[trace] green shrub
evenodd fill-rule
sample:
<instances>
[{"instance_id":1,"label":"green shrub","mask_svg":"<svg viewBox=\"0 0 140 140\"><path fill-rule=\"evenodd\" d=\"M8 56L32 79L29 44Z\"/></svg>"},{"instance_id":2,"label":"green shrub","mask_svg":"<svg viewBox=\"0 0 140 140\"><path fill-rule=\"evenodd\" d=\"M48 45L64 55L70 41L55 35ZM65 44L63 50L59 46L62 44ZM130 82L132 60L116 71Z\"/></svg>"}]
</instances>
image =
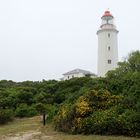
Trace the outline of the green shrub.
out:
<instances>
[{"instance_id":1,"label":"green shrub","mask_svg":"<svg viewBox=\"0 0 140 140\"><path fill-rule=\"evenodd\" d=\"M22 104L16 109L15 113L17 118L18 117L22 117L20 118L25 117L31 117L37 115L37 111L36 110L33 106L29 106L26 104Z\"/></svg>"},{"instance_id":2,"label":"green shrub","mask_svg":"<svg viewBox=\"0 0 140 140\"><path fill-rule=\"evenodd\" d=\"M26 117L31 117L37 115L38 113L34 106L30 106L32 107L28 107L28 112Z\"/></svg>"},{"instance_id":3,"label":"green shrub","mask_svg":"<svg viewBox=\"0 0 140 140\"><path fill-rule=\"evenodd\" d=\"M12 121L14 117L14 113L13 110L9 109L0 109L0 124L4 124L8 122L8 121Z\"/></svg>"},{"instance_id":4,"label":"green shrub","mask_svg":"<svg viewBox=\"0 0 140 140\"><path fill-rule=\"evenodd\" d=\"M120 114L118 119L120 120L120 121L123 128L122 133L122 134L132 136L140 136L140 113L133 110L126 110L121 116Z\"/></svg>"},{"instance_id":5,"label":"green shrub","mask_svg":"<svg viewBox=\"0 0 140 140\"><path fill-rule=\"evenodd\" d=\"M47 121L50 122L52 121L58 110L58 107L54 105L47 104L46 107Z\"/></svg>"},{"instance_id":6,"label":"green shrub","mask_svg":"<svg viewBox=\"0 0 140 140\"><path fill-rule=\"evenodd\" d=\"M121 133L120 129L121 131L120 122L118 120L118 115L114 107L113 108L105 110L101 110L93 112L93 114L84 120L83 119L82 126L82 132L85 134L99 134L106 135L119 134Z\"/></svg>"},{"instance_id":7,"label":"green shrub","mask_svg":"<svg viewBox=\"0 0 140 140\"><path fill-rule=\"evenodd\" d=\"M125 97L118 95L111 95L108 91L104 90L94 91L96 90L91 90L91 91L78 98L73 105L69 104L65 104L61 107L56 116L55 121L55 125L57 129L64 132L78 134L76 133L91 134L112 135L120 135L139 136L140 134L140 130L139 126L140 122L139 117L140 119L140 113L137 112L128 108L124 107L122 101Z\"/></svg>"},{"instance_id":8,"label":"green shrub","mask_svg":"<svg viewBox=\"0 0 140 140\"><path fill-rule=\"evenodd\" d=\"M64 104L60 109L57 114L54 120L55 126L56 129L64 132L69 132L70 131L73 124L72 122L74 117L75 110L71 106L70 104Z\"/></svg>"}]
</instances>

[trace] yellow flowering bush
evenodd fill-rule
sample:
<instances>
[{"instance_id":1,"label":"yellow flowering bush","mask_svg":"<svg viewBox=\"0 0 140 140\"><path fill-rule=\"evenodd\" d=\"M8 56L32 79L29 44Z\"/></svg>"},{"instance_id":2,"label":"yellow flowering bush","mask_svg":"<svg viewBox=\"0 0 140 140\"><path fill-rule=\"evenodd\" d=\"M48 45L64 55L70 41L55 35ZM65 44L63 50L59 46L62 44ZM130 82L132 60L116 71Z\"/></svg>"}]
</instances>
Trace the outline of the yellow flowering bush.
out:
<instances>
[{"instance_id":1,"label":"yellow flowering bush","mask_svg":"<svg viewBox=\"0 0 140 140\"><path fill-rule=\"evenodd\" d=\"M70 106L68 105L63 105L60 109L55 118L54 119L55 125L56 123L56 128L60 129L63 125L63 124L65 121L67 117L69 110Z\"/></svg>"},{"instance_id":2,"label":"yellow flowering bush","mask_svg":"<svg viewBox=\"0 0 140 140\"><path fill-rule=\"evenodd\" d=\"M123 97L119 95L111 95L110 92L109 92L106 90L100 90L98 91L92 90L87 94L87 98L89 99L90 106L96 110L97 109L106 109L110 108L110 107L115 105L122 101Z\"/></svg>"},{"instance_id":3,"label":"yellow flowering bush","mask_svg":"<svg viewBox=\"0 0 140 140\"><path fill-rule=\"evenodd\" d=\"M79 133L88 134L101 134L110 135L115 134L124 135L128 135L132 136L139 135L139 126L140 122L139 120L140 114L128 110L128 112L123 108L123 104L122 102L124 97L119 95L112 95L106 90L98 90L100 91L91 90L78 98L73 105L63 105L59 111L57 117L56 125L58 129L65 132L69 132L75 134Z\"/></svg>"},{"instance_id":4,"label":"yellow flowering bush","mask_svg":"<svg viewBox=\"0 0 140 140\"><path fill-rule=\"evenodd\" d=\"M83 117L89 114L92 110L92 109L89 104L86 98L87 97L81 96L77 101L75 104L76 112L77 115Z\"/></svg>"}]
</instances>

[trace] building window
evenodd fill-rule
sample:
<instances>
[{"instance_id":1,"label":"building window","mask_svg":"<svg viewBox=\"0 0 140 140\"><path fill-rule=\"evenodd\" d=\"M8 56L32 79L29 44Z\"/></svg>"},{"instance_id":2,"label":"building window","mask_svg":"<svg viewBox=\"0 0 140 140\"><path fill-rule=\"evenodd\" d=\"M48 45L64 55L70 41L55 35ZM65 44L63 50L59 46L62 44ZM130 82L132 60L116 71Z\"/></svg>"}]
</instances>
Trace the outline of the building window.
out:
<instances>
[{"instance_id":1,"label":"building window","mask_svg":"<svg viewBox=\"0 0 140 140\"><path fill-rule=\"evenodd\" d=\"M110 33L108 33L108 38L110 38Z\"/></svg>"},{"instance_id":2,"label":"building window","mask_svg":"<svg viewBox=\"0 0 140 140\"><path fill-rule=\"evenodd\" d=\"M74 75L72 75L72 78L74 78Z\"/></svg>"},{"instance_id":3,"label":"building window","mask_svg":"<svg viewBox=\"0 0 140 140\"><path fill-rule=\"evenodd\" d=\"M109 47L111 46L108 46L108 50L109 52L111 48Z\"/></svg>"},{"instance_id":4,"label":"building window","mask_svg":"<svg viewBox=\"0 0 140 140\"><path fill-rule=\"evenodd\" d=\"M111 64L111 60L109 58L108 63L109 64Z\"/></svg>"}]
</instances>

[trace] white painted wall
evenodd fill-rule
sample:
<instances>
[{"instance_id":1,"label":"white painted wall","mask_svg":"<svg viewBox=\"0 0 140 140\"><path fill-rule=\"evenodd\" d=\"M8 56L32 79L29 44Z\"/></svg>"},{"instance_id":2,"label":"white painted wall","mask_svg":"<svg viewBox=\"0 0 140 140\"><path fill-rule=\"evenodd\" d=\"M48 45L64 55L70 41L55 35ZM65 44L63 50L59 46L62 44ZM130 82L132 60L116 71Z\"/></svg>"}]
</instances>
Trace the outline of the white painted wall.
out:
<instances>
[{"instance_id":1,"label":"white painted wall","mask_svg":"<svg viewBox=\"0 0 140 140\"><path fill-rule=\"evenodd\" d=\"M98 76L104 77L106 73L110 70L112 70L116 68L117 67L118 57L118 36L117 38L118 31L117 31L115 26L113 25L104 25L97 31L98 39ZM108 64L108 60L111 60L111 64ZM110 50L108 50L108 48L110 45ZM108 37L108 34L110 34L110 37Z\"/></svg>"},{"instance_id":2,"label":"white painted wall","mask_svg":"<svg viewBox=\"0 0 140 140\"><path fill-rule=\"evenodd\" d=\"M82 73L77 73L73 74L65 75L64 76L63 80L68 80L75 77L81 78L79 77L84 77L86 76Z\"/></svg>"}]
</instances>

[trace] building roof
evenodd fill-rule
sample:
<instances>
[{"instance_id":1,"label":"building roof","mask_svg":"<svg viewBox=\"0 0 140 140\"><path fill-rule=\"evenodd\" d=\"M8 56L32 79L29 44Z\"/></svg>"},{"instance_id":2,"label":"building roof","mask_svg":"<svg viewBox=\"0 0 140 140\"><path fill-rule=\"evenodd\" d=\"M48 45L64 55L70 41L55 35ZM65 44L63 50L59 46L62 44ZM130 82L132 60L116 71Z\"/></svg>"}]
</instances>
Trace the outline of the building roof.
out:
<instances>
[{"instance_id":1,"label":"building roof","mask_svg":"<svg viewBox=\"0 0 140 140\"><path fill-rule=\"evenodd\" d=\"M87 74L92 75L97 76L95 74L89 71L84 70L80 69L75 69L73 70L63 74L64 75L68 75L81 73L85 75L89 75Z\"/></svg>"},{"instance_id":2,"label":"building roof","mask_svg":"<svg viewBox=\"0 0 140 140\"><path fill-rule=\"evenodd\" d=\"M113 17L111 13L109 12L111 11L106 10L108 11L105 11L103 16L102 17L110 16Z\"/></svg>"}]
</instances>

